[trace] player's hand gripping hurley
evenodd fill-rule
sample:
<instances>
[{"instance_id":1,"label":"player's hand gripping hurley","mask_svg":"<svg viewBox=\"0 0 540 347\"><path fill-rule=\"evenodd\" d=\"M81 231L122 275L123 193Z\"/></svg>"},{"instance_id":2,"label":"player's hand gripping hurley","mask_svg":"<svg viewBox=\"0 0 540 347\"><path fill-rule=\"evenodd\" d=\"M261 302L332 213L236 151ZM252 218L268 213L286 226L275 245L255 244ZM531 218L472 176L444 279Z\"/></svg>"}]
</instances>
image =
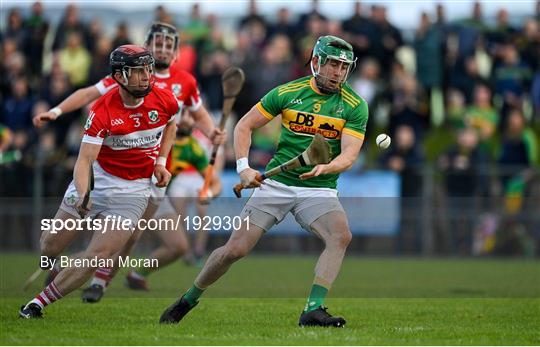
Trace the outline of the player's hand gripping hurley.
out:
<instances>
[{"instance_id":1,"label":"player's hand gripping hurley","mask_svg":"<svg viewBox=\"0 0 540 347\"><path fill-rule=\"evenodd\" d=\"M331 160L331 153L330 146L321 134L316 134L308 148L298 156L279 166L269 170L261 175L258 179L261 182L266 179L280 173L301 167L322 164L328 164ZM239 198L241 197L241 190L245 188L243 184L241 183L235 185L233 189L236 196Z\"/></svg>"},{"instance_id":2,"label":"player's hand gripping hurley","mask_svg":"<svg viewBox=\"0 0 540 347\"><path fill-rule=\"evenodd\" d=\"M223 130L230 114L236 98L243 86L245 80L245 76L243 70L237 67L231 67L224 72L222 76L223 101L222 112L222 116L219 125L219 129ZM214 173L214 166L219 146L220 145L214 145L212 151L208 167L206 173L203 187L200 191L199 196L200 200L203 201L207 200L209 187Z\"/></svg>"}]
</instances>

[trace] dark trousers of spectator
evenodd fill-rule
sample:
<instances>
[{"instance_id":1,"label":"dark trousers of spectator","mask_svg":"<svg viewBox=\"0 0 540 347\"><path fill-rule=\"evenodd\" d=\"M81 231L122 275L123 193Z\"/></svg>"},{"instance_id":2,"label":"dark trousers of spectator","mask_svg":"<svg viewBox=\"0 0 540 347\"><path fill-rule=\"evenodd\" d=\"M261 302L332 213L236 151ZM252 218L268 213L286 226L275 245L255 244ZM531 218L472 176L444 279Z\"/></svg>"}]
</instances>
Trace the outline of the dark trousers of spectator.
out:
<instances>
[{"instance_id":1,"label":"dark trousers of spectator","mask_svg":"<svg viewBox=\"0 0 540 347\"><path fill-rule=\"evenodd\" d=\"M474 199L470 197L448 197L447 202L447 239L449 242L449 249L452 254L465 255L470 255L472 251L473 228L474 226L475 208Z\"/></svg>"}]
</instances>

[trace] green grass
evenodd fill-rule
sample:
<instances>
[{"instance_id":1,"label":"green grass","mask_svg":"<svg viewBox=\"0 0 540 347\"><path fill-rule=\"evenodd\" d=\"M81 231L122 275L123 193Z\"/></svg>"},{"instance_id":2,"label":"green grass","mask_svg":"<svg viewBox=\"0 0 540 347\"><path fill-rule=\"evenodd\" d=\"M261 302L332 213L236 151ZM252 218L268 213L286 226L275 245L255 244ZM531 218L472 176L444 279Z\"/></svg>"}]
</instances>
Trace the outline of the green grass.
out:
<instances>
[{"instance_id":1,"label":"green grass","mask_svg":"<svg viewBox=\"0 0 540 347\"><path fill-rule=\"evenodd\" d=\"M349 321L344 329L297 328L296 324L311 282L316 257L251 257L236 264L226 276L207 292L199 305L179 325L161 326L157 322L161 313L192 281L198 270L178 263L164 269L150 277L151 293L138 293L122 288L122 273L112 285L102 302L94 305L82 304L77 292L47 308L43 320L22 320L17 318L17 309L42 288L37 282L27 293L20 289L26 277L33 272L37 259L36 255L0 255L0 343L16 345L108 345L325 345L540 345L540 265L534 261L477 259L465 260L456 259L364 258L348 257L326 303L332 313L343 315Z\"/></svg>"}]
</instances>

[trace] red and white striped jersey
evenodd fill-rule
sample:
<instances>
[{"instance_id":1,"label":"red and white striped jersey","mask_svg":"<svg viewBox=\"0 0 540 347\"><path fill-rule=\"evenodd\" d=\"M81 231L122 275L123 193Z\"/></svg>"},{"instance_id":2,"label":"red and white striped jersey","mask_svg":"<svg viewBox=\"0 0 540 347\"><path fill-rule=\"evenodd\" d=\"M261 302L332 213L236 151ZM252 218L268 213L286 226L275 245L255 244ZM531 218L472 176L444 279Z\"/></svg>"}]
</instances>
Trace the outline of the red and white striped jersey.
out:
<instances>
[{"instance_id":1,"label":"red and white striped jersey","mask_svg":"<svg viewBox=\"0 0 540 347\"><path fill-rule=\"evenodd\" d=\"M82 142L102 145L97 160L101 167L107 172L115 176L129 180L152 177L156 159L159 153L163 131L168 122L172 121L179 110L179 104L171 92L165 89L155 88L145 97L139 105L131 106L124 105L119 92L119 88L115 88L97 100L90 112L85 127L85 132Z\"/></svg>"},{"instance_id":2,"label":"red and white striped jersey","mask_svg":"<svg viewBox=\"0 0 540 347\"><path fill-rule=\"evenodd\" d=\"M181 70L175 69L166 74L154 73L155 80L154 87L170 90L175 96L180 106L177 118L177 123L179 120L184 107L187 107L191 111L196 111L201 107L202 103L196 79L189 72ZM109 75L99 81L95 86L102 96L118 86L115 80Z\"/></svg>"}]
</instances>

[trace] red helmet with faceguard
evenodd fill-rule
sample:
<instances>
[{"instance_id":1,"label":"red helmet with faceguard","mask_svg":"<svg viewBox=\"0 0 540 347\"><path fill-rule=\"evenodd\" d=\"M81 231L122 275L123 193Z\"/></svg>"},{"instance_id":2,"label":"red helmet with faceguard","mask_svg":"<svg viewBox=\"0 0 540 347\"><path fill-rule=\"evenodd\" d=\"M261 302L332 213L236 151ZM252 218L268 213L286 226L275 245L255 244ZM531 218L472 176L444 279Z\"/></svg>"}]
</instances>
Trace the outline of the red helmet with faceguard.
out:
<instances>
[{"instance_id":1,"label":"red helmet with faceguard","mask_svg":"<svg viewBox=\"0 0 540 347\"><path fill-rule=\"evenodd\" d=\"M143 90L134 89L134 90L129 89L127 84L122 83L116 79L115 74L116 72L120 72L126 81L128 81L133 69L149 68L152 80L153 80L153 69L155 62L154 58L148 49L144 47L136 45L122 45L113 51L110 56L111 73L116 82L125 90L135 97L139 98L147 95L151 91L153 83L149 83L149 86Z\"/></svg>"}]
</instances>

